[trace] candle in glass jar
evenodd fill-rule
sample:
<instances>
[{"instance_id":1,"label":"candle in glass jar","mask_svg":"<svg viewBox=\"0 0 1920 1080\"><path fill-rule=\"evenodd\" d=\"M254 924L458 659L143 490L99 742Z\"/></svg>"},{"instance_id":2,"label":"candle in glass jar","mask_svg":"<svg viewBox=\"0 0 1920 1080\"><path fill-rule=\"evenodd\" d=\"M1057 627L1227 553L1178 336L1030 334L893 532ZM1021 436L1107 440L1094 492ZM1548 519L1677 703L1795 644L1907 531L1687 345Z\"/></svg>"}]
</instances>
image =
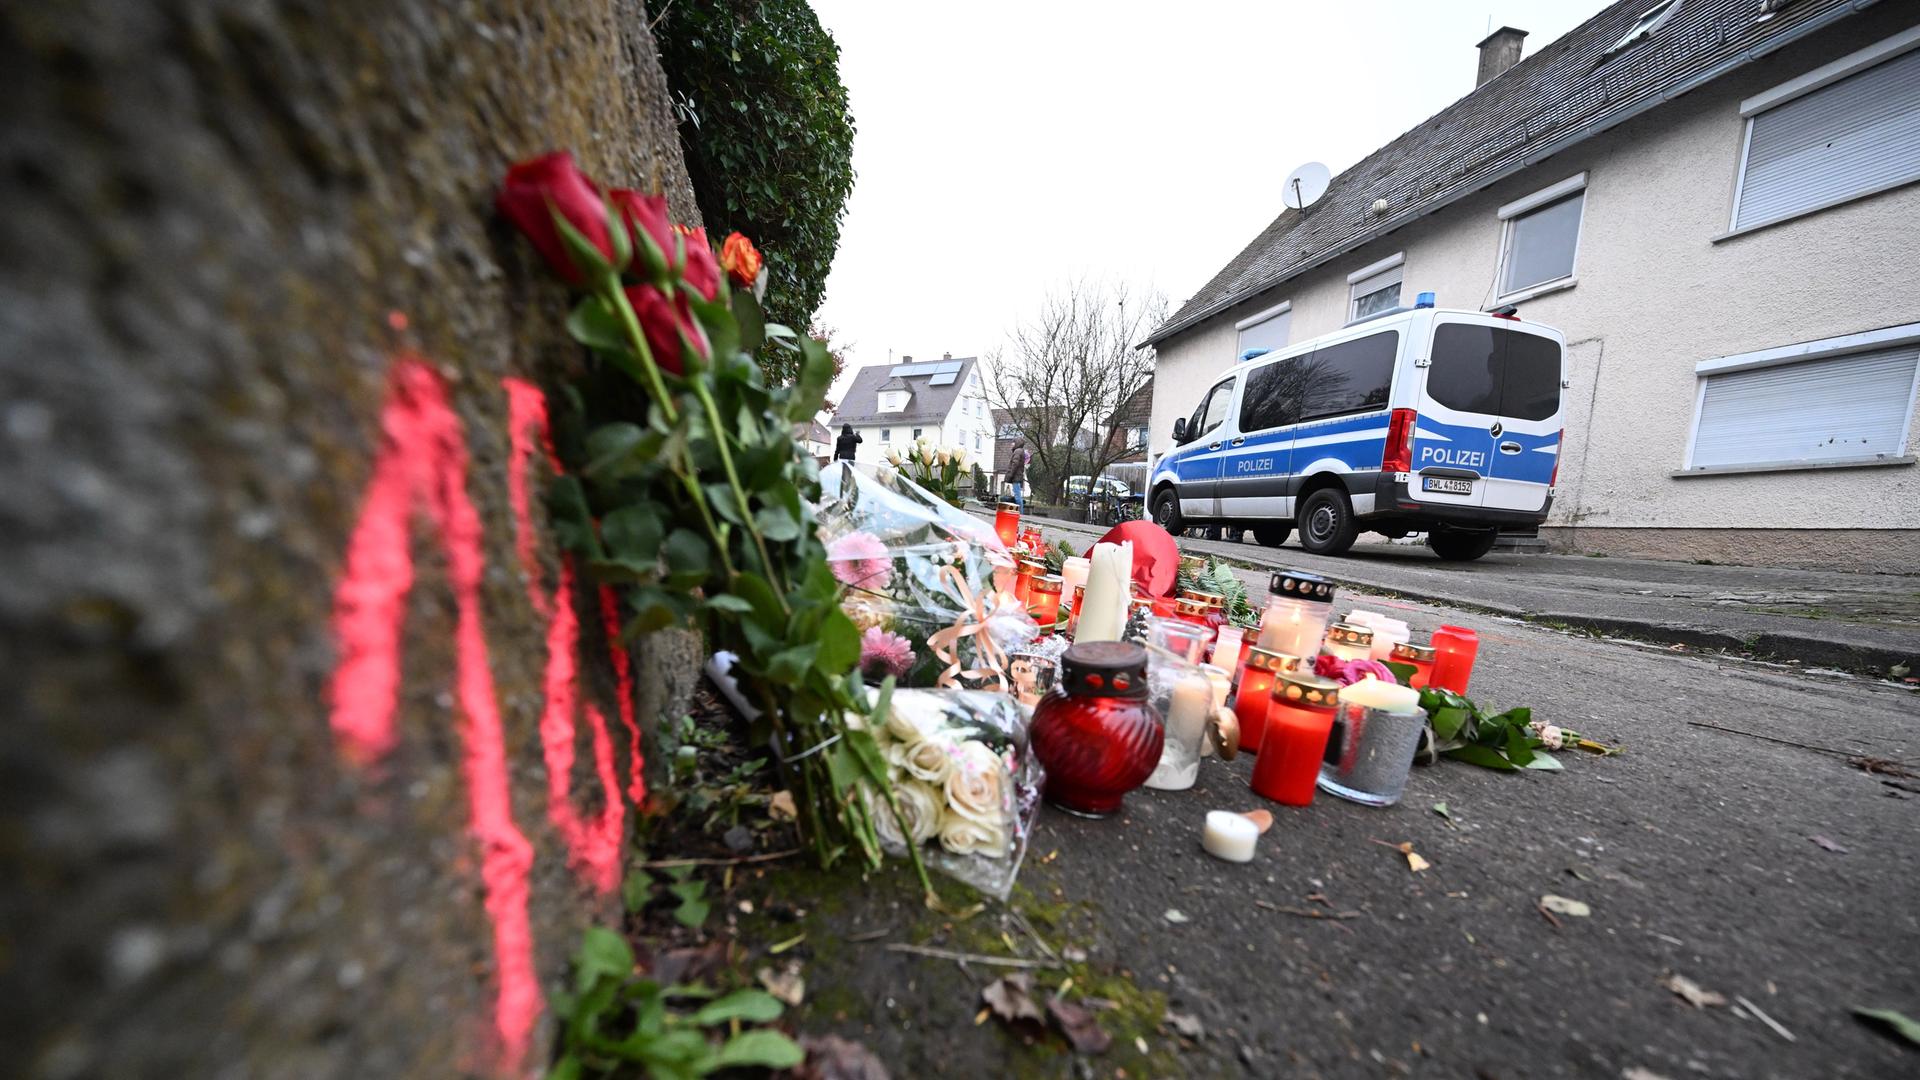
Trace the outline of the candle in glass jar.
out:
<instances>
[{"instance_id":1,"label":"candle in glass jar","mask_svg":"<svg viewBox=\"0 0 1920 1080\"><path fill-rule=\"evenodd\" d=\"M1419 692L1369 677L1343 687L1317 786L1333 795L1372 806L1390 806L1401 798L1427 716L1418 708Z\"/></svg>"},{"instance_id":2,"label":"candle in glass jar","mask_svg":"<svg viewBox=\"0 0 1920 1080\"><path fill-rule=\"evenodd\" d=\"M1273 689L1261 747L1249 785L1257 794L1287 805L1309 806L1317 784L1341 688L1332 680L1298 672L1282 673Z\"/></svg>"},{"instance_id":3,"label":"candle in glass jar","mask_svg":"<svg viewBox=\"0 0 1920 1080\"><path fill-rule=\"evenodd\" d=\"M1227 811L1209 811L1206 817L1202 841L1204 850L1222 860L1241 863L1250 862L1254 855L1260 828L1251 820L1243 815Z\"/></svg>"},{"instance_id":4,"label":"candle in glass jar","mask_svg":"<svg viewBox=\"0 0 1920 1080\"><path fill-rule=\"evenodd\" d=\"M1071 638L1076 635L1085 592L1085 585L1081 584L1073 587L1070 601L1066 634Z\"/></svg>"},{"instance_id":5,"label":"candle in glass jar","mask_svg":"<svg viewBox=\"0 0 1920 1080\"><path fill-rule=\"evenodd\" d=\"M1203 627L1208 627L1207 608L1204 602L1191 596L1183 596L1175 601L1173 617Z\"/></svg>"},{"instance_id":6,"label":"candle in glass jar","mask_svg":"<svg viewBox=\"0 0 1920 1080\"><path fill-rule=\"evenodd\" d=\"M1061 595L1061 578L1056 575L1044 575L1032 579L1029 588L1029 613L1045 633L1051 633L1058 620Z\"/></svg>"},{"instance_id":7,"label":"candle in glass jar","mask_svg":"<svg viewBox=\"0 0 1920 1080\"><path fill-rule=\"evenodd\" d=\"M1194 786L1197 779L1206 723L1211 714L1212 688L1204 676L1196 672L1182 676L1174 684L1165 719L1165 734L1162 752L1156 768L1146 781L1146 786L1161 790L1186 790Z\"/></svg>"},{"instance_id":8,"label":"candle in glass jar","mask_svg":"<svg viewBox=\"0 0 1920 1080\"><path fill-rule=\"evenodd\" d=\"M1010 502L1003 502L998 505L995 520L995 533L1004 545L1011 550L1019 541L1019 525L1020 513L1017 505Z\"/></svg>"},{"instance_id":9,"label":"candle in glass jar","mask_svg":"<svg viewBox=\"0 0 1920 1080\"><path fill-rule=\"evenodd\" d=\"M1347 623L1337 623L1327 628L1323 650L1326 654L1348 661L1366 659L1370 657L1373 632L1370 628Z\"/></svg>"},{"instance_id":10,"label":"candle in glass jar","mask_svg":"<svg viewBox=\"0 0 1920 1080\"><path fill-rule=\"evenodd\" d=\"M1090 560L1082 556L1069 556L1063 560L1061 575L1062 581L1062 595L1070 600L1078 587L1086 582L1090 568Z\"/></svg>"},{"instance_id":11,"label":"candle in glass jar","mask_svg":"<svg viewBox=\"0 0 1920 1080\"><path fill-rule=\"evenodd\" d=\"M1400 643L1410 639L1410 629L1404 621L1381 616L1368 624L1373 633L1369 656L1376 661L1385 661L1390 659L1394 648Z\"/></svg>"},{"instance_id":12,"label":"candle in glass jar","mask_svg":"<svg viewBox=\"0 0 1920 1080\"><path fill-rule=\"evenodd\" d=\"M1036 555L1043 553L1046 549L1045 543L1038 526L1030 526L1022 530L1020 538L1020 545L1029 553Z\"/></svg>"},{"instance_id":13,"label":"candle in glass jar","mask_svg":"<svg viewBox=\"0 0 1920 1080\"><path fill-rule=\"evenodd\" d=\"M1417 690L1423 688L1428 684L1435 660L1435 649L1429 645L1409 642L1396 643L1389 658L1391 662L1411 665L1415 670L1408 680L1408 687Z\"/></svg>"},{"instance_id":14,"label":"candle in glass jar","mask_svg":"<svg viewBox=\"0 0 1920 1080\"><path fill-rule=\"evenodd\" d=\"M1254 647L1241 673L1234 711L1239 723L1241 750L1252 755L1259 752L1272 690L1279 675L1285 672L1300 670L1301 659L1258 647Z\"/></svg>"},{"instance_id":15,"label":"candle in glass jar","mask_svg":"<svg viewBox=\"0 0 1920 1080\"><path fill-rule=\"evenodd\" d=\"M1117 641L1125 629L1132 568L1132 550L1130 541L1119 544L1101 543L1096 545L1090 557L1089 575L1081 608L1076 624L1076 642Z\"/></svg>"},{"instance_id":16,"label":"candle in glass jar","mask_svg":"<svg viewBox=\"0 0 1920 1080\"><path fill-rule=\"evenodd\" d=\"M1473 630L1456 626L1442 625L1433 637L1432 644L1435 654L1434 663L1427 680L1428 685L1466 695L1478 647L1478 636Z\"/></svg>"},{"instance_id":17,"label":"candle in glass jar","mask_svg":"<svg viewBox=\"0 0 1920 1080\"><path fill-rule=\"evenodd\" d=\"M1257 643L1260 647L1290 655L1313 655L1319 652L1325 629L1332 612L1333 584L1319 576L1292 571L1280 571L1273 574L1270 583L1270 596L1262 617Z\"/></svg>"},{"instance_id":18,"label":"candle in glass jar","mask_svg":"<svg viewBox=\"0 0 1920 1080\"><path fill-rule=\"evenodd\" d=\"M1033 582L1046 574L1046 564L1043 560L1023 555L1018 558L1018 573L1015 586L1015 597L1024 606L1030 607L1033 601L1032 592Z\"/></svg>"},{"instance_id":19,"label":"candle in glass jar","mask_svg":"<svg viewBox=\"0 0 1920 1080\"><path fill-rule=\"evenodd\" d=\"M1210 657L1213 664L1230 671L1234 669L1240 661L1240 654L1244 631L1240 627L1228 624L1220 627Z\"/></svg>"}]
</instances>

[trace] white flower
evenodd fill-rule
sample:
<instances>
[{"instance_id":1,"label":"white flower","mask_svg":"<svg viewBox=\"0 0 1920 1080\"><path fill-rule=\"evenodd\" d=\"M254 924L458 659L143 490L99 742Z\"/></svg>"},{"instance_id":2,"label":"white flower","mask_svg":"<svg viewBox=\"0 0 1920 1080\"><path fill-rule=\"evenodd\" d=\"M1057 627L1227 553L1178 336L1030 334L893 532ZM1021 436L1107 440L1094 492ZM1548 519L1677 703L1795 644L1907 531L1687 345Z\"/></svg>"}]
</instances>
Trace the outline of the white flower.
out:
<instances>
[{"instance_id":1,"label":"white flower","mask_svg":"<svg viewBox=\"0 0 1920 1080\"><path fill-rule=\"evenodd\" d=\"M942 833L944 815L939 798L932 789L918 783L903 781L893 784L894 804L900 813L897 821L884 793L872 786L868 787L868 802L876 830L885 843L904 846L910 840L915 845L926 843Z\"/></svg>"},{"instance_id":2,"label":"white flower","mask_svg":"<svg viewBox=\"0 0 1920 1080\"><path fill-rule=\"evenodd\" d=\"M980 741L967 741L951 753L952 772L945 779L946 801L954 814L984 826L1004 831L1007 815L1004 803L1004 766L998 755Z\"/></svg>"},{"instance_id":3,"label":"white flower","mask_svg":"<svg viewBox=\"0 0 1920 1080\"><path fill-rule=\"evenodd\" d=\"M919 742L925 737L911 714L900 706L897 699L889 711L885 727L886 732L903 745L909 746Z\"/></svg>"},{"instance_id":4,"label":"white flower","mask_svg":"<svg viewBox=\"0 0 1920 1080\"><path fill-rule=\"evenodd\" d=\"M902 464L902 460L898 452L894 450L889 450L886 456L889 463L897 468Z\"/></svg>"},{"instance_id":5,"label":"white flower","mask_svg":"<svg viewBox=\"0 0 1920 1080\"><path fill-rule=\"evenodd\" d=\"M1540 721L1531 721L1529 725L1537 736L1548 749L1557 751L1563 748L1565 741L1564 732L1559 727Z\"/></svg>"},{"instance_id":6,"label":"white flower","mask_svg":"<svg viewBox=\"0 0 1920 1080\"><path fill-rule=\"evenodd\" d=\"M948 449L942 448L935 455L935 463L943 468L951 458L951 453Z\"/></svg>"},{"instance_id":7,"label":"white flower","mask_svg":"<svg viewBox=\"0 0 1920 1080\"><path fill-rule=\"evenodd\" d=\"M1006 857L1010 846L1007 830L1002 826L990 826L956 814L948 817L939 832L940 842L946 850L959 855L979 854L995 858Z\"/></svg>"},{"instance_id":8,"label":"white flower","mask_svg":"<svg viewBox=\"0 0 1920 1080\"><path fill-rule=\"evenodd\" d=\"M906 771L914 778L936 787L944 785L954 768L950 747L936 739L927 739L913 745L907 753L902 764Z\"/></svg>"}]
</instances>

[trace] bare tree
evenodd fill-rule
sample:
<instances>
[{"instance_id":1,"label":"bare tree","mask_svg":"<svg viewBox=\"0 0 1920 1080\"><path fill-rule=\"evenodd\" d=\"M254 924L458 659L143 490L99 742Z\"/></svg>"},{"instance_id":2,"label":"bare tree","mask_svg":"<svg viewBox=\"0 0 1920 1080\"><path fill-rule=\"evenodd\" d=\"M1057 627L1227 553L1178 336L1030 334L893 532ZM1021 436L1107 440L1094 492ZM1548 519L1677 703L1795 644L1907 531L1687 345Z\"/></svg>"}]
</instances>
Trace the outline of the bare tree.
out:
<instances>
[{"instance_id":1,"label":"bare tree","mask_svg":"<svg viewBox=\"0 0 1920 1080\"><path fill-rule=\"evenodd\" d=\"M1036 315L1011 329L1009 347L988 356L987 395L993 408L1003 410L1034 458L1030 479L1046 484L1045 495L1058 502L1066 479L1078 471L1097 478L1109 465L1144 449L1131 435L1108 438L1112 418L1122 405L1153 376L1154 350L1135 348L1170 312L1166 298L1156 292L1138 293L1123 283L1078 278L1047 294Z\"/></svg>"}]
</instances>

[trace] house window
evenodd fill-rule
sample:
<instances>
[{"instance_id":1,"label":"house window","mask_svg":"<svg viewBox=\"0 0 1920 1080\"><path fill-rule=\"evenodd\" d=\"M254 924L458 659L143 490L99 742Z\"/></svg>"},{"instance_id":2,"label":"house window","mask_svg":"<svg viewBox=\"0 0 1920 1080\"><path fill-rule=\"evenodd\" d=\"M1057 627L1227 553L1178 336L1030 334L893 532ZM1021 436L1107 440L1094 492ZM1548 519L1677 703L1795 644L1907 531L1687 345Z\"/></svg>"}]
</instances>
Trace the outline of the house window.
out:
<instances>
[{"instance_id":1,"label":"house window","mask_svg":"<svg viewBox=\"0 0 1920 1080\"><path fill-rule=\"evenodd\" d=\"M983 448L983 436L979 433L975 431L973 439L974 450L979 453Z\"/></svg>"},{"instance_id":2,"label":"house window","mask_svg":"<svg viewBox=\"0 0 1920 1080\"><path fill-rule=\"evenodd\" d=\"M1360 319L1399 306L1404 258L1404 252L1396 254L1355 272L1348 277L1350 288L1350 319Z\"/></svg>"},{"instance_id":3,"label":"house window","mask_svg":"<svg viewBox=\"0 0 1920 1080\"><path fill-rule=\"evenodd\" d=\"M1238 334L1236 358L1243 361L1258 355L1284 347L1288 343L1291 305L1289 301L1257 313L1235 323Z\"/></svg>"},{"instance_id":4,"label":"house window","mask_svg":"<svg viewBox=\"0 0 1920 1080\"><path fill-rule=\"evenodd\" d=\"M905 391L887 391L880 394L878 400L879 411L886 412L893 412L904 411L910 394Z\"/></svg>"},{"instance_id":5,"label":"house window","mask_svg":"<svg viewBox=\"0 0 1920 1080\"><path fill-rule=\"evenodd\" d=\"M912 437L916 440L922 437L924 428L916 427L912 429Z\"/></svg>"},{"instance_id":6,"label":"house window","mask_svg":"<svg viewBox=\"0 0 1920 1080\"><path fill-rule=\"evenodd\" d=\"M890 443L891 437L891 428L882 428L880 431L880 442L884 445Z\"/></svg>"},{"instance_id":7,"label":"house window","mask_svg":"<svg viewBox=\"0 0 1920 1080\"><path fill-rule=\"evenodd\" d=\"M1616 53L1648 38L1671 18L1680 8L1680 0L1666 0L1644 11L1624 36L1609 49L1607 55Z\"/></svg>"},{"instance_id":8,"label":"house window","mask_svg":"<svg viewBox=\"0 0 1920 1080\"><path fill-rule=\"evenodd\" d=\"M1498 291L1502 300L1541 286L1571 281L1574 276L1575 260L1584 204L1585 172L1502 207L1497 214L1504 224Z\"/></svg>"},{"instance_id":9,"label":"house window","mask_svg":"<svg viewBox=\"0 0 1920 1080\"><path fill-rule=\"evenodd\" d=\"M1741 103L1741 114L1747 118L1746 139L1735 196L1731 229L1741 230L1797 216L1920 179L1920 48L1919 26Z\"/></svg>"},{"instance_id":10,"label":"house window","mask_svg":"<svg viewBox=\"0 0 1920 1080\"><path fill-rule=\"evenodd\" d=\"M1706 361L1696 366L1699 381L1694 430L1686 462L1687 469L1763 468L1828 463L1875 464L1898 458L1907 453L1910 416L1920 359L1920 322L1878 331Z\"/></svg>"}]
</instances>

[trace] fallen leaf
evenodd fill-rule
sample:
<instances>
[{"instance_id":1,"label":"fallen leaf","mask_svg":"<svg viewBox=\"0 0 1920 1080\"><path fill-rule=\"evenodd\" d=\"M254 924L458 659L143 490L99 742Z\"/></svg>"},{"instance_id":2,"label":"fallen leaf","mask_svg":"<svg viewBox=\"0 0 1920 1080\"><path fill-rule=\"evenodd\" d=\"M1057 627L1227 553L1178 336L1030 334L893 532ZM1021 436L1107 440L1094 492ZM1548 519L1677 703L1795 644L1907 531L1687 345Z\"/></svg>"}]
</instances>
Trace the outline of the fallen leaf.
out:
<instances>
[{"instance_id":1,"label":"fallen leaf","mask_svg":"<svg viewBox=\"0 0 1920 1080\"><path fill-rule=\"evenodd\" d=\"M1205 1033L1203 1024L1197 1017L1190 1014L1167 1012L1164 1017L1165 1023L1179 1036L1196 1041L1203 1039Z\"/></svg>"},{"instance_id":2,"label":"fallen leaf","mask_svg":"<svg viewBox=\"0 0 1920 1080\"><path fill-rule=\"evenodd\" d=\"M1911 669L1909 665L1905 664L1894 664L1889 669L1889 674L1895 677L1904 677L1908 675Z\"/></svg>"},{"instance_id":3,"label":"fallen leaf","mask_svg":"<svg viewBox=\"0 0 1920 1080\"><path fill-rule=\"evenodd\" d=\"M1917 1045L1920 1045L1920 1023L1895 1010L1854 1007L1852 1013L1863 1020L1873 1022Z\"/></svg>"},{"instance_id":4,"label":"fallen leaf","mask_svg":"<svg viewBox=\"0 0 1920 1080\"><path fill-rule=\"evenodd\" d=\"M793 820L797 818L797 808L792 793L787 790L781 790L771 797L768 807L770 816L775 820Z\"/></svg>"},{"instance_id":5,"label":"fallen leaf","mask_svg":"<svg viewBox=\"0 0 1920 1080\"><path fill-rule=\"evenodd\" d=\"M1182 912L1176 909L1170 909L1165 912L1164 917L1167 922L1174 924L1184 924L1190 922L1190 918Z\"/></svg>"},{"instance_id":6,"label":"fallen leaf","mask_svg":"<svg viewBox=\"0 0 1920 1080\"><path fill-rule=\"evenodd\" d=\"M1263 835L1272 827L1274 820L1273 815L1269 811L1262 809L1258 809L1248 812L1244 812L1242 816L1253 822L1257 827L1259 834Z\"/></svg>"},{"instance_id":7,"label":"fallen leaf","mask_svg":"<svg viewBox=\"0 0 1920 1080\"><path fill-rule=\"evenodd\" d=\"M1686 976L1673 972L1660 984L1697 1008L1724 1006L1727 1002L1726 997L1719 993L1707 990Z\"/></svg>"},{"instance_id":8,"label":"fallen leaf","mask_svg":"<svg viewBox=\"0 0 1920 1080\"><path fill-rule=\"evenodd\" d=\"M1622 1080L1669 1080L1666 1076L1641 1067L1636 1066L1627 1068L1622 1074Z\"/></svg>"},{"instance_id":9,"label":"fallen leaf","mask_svg":"<svg viewBox=\"0 0 1920 1080\"><path fill-rule=\"evenodd\" d=\"M1140 1054L1145 1055L1150 1053L1149 1047L1143 1036L1136 1036L1134 1042L1136 1048Z\"/></svg>"},{"instance_id":10,"label":"fallen leaf","mask_svg":"<svg viewBox=\"0 0 1920 1080\"><path fill-rule=\"evenodd\" d=\"M1438 802L1432 805L1432 810L1437 814L1447 821L1449 825L1457 828L1457 822L1451 813L1447 803L1443 802Z\"/></svg>"},{"instance_id":11,"label":"fallen leaf","mask_svg":"<svg viewBox=\"0 0 1920 1080\"><path fill-rule=\"evenodd\" d=\"M1001 977L982 990L982 1000L1002 1021L1012 1024L1027 1022L1038 1024L1045 1023L1041 1010L1032 997L1030 976L1025 971Z\"/></svg>"},{"instance_id":12,"label":"fallen leaf","mask_svg":"<svg viewBox=\"0 0 1920 1080\"><path fill-rule=\"evenodd\" d=\"M1416 852L1409 850L1405 852L1410 871L1416 873L1423 871L1429 868L1431 864L1422 856Z\"/></svg>"},{"instance_id":13,"label":"fallen leaf","mask_svg":"<svg viewBox=\"0 0 1920 1080\"><path fill-rule=\"evenodd\" d=\"M1557 914L1573 917L1588 917L1592 913L1589 905L1581 901L1551 894L1542 895L1539 902L1542 908Z\"/></svg>"},{"instance_id":14,"label":"fallen leaf","mask_svg":"<svg viewBox=\"0 0 1920 1080\"><path fill-rule=\"evenodd\" d=\"M790 963L785 969L777 972L772 967L760 967L755 977L767 992L790 1007L799 1007L805 1000L806 985L798 963Z\"/></svg>"},{"instance_id":15,"label":"fallen leaf","mask_svg":"<svg viewBox=\"0 0 1920 1080\"><path fill-rule=\"evenodd\" d=\"M1095 1055L1104 1053L1111 1046L1111 1036L1099 1024L1092 1010L1081 1004L1054 997L1047 1000L1047 1009L1057 1027L1077 1053Z\"/></svg>"},{"instance_id":16,"label":"fallen leaf","mask_svg":"<svg viewBox=\"0 0 1920 1080\"><path fill-rule=\"evenodd\" d=\"M1808 838L1826 851L1843 854L1848 853L1849 849L1824 835L1814 835Z\"/></svg>"},{"instance_id":17,"label":"fallen leaf","mask_svg":"<svg viewBox=\"0 0 1920 1080\"><path fill-rule=\"evenodd\" d=\"M793 1075L799 1080L890 1080L888 1071L875 1055L861 1043L832 1035L802 1037L799 1041L807 1056L805 1062L794 1070Z\"/></svg>"}]
</instances>

